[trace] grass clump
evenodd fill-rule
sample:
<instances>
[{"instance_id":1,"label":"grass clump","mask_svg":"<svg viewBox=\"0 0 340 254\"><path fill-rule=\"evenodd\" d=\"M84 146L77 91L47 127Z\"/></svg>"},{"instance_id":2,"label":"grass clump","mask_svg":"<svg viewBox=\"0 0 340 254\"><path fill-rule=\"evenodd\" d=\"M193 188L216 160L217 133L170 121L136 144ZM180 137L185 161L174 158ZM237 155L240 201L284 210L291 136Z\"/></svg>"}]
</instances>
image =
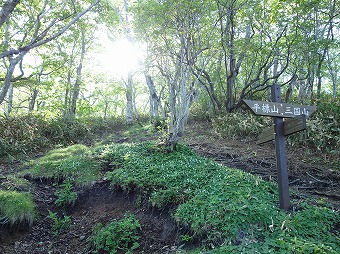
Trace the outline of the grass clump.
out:
<instances>
[{"instance_id":1,"label":"grass clump","mask_svg":"<svg viewBox=\"0 0 340 254\"><path fill-rule=\"evenodd\" d=\"M83 145L73 145L68 147L52 150L42 157L29 163L30 168L21 173L34 178L42 178L55 179L57 180L69 178L72 179L75 184L79 186L90 185L99 178L99 173L101 169L99 165L96 161L92 159L89 153L89 148Z\"/></svg>"},{"instance_id":2,"label":"grass clump","mask_svg":"<svg viewBox=\"0 0 340 254\"><path fill-rule=\"evenodd\" d=\"M198 239L214 253L336 253L340 251L339 243L339 237L334 230L340 221L339 213L328 208L303 205L299 211L289 213L278 209L278 193L276 185L264 181L257 177L239 170L226 168L199 156L190 149L182 145L178 145L178 149L172 153L164 153L151 143L143 143L141 144L131 144L113 145L102 147L96 150L97 155L104 161L115 166L113 171L107 173L107 177L114 184L128 190L139 190L147 195L151 205L161 207L176 205L173 216L180 226L186 228L186 239Z\"/></svg>"},{"instance_id":3,"label":"grass clump","mask_svg":"<svg viewBox=\"0 0 340 254\"><path fill-rule=\"evenodd\" d=\"M27 223L30 225L32 224L36 216L36 208L30 193L25 192L9 191L0 190L0 224L8 224L13 225L17 223Z\"/></svg>"},{"instance_id":4,"label":"grass clump","mask_svg":"<svg viewBox=\"0 0 340 254\"><path fill-rule=\"evenodd\" d=\"M99 251L105 251L111 254L117 253L119 249L120 250L127 254L131 254L134 252L131 252L139 247L138 239L139 241L138 231L140 228L140 224L137 218L132 214L126 214L124 218L120 220L112 222L105 226L99 224L94 227L93 235L89 242L90 249L93 251L90 253L102 253Z\"/></svg>"}]
</instances>

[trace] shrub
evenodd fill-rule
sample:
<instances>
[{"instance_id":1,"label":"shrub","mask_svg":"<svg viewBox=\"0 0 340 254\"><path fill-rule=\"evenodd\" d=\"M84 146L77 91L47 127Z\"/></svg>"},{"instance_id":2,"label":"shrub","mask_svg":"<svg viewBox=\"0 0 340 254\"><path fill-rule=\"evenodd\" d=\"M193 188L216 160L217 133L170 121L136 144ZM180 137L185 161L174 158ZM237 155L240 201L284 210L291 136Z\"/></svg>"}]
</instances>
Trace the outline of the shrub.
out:
<instances>
[{"instance_id":1,"label":"shrub","mask_svg":"<svg viewBox=\"0 0 340 254\"><path fill-rule=\"evenodd\" d=\"M105 226L98 224L95 228L94 226L93 235L89 241L89 246L93 253L97 253L100 251L106 251L111 254L117 253L119 250L123 250L127 254L132 254L132 251L139 247L138 239L139 241L138 230L140 229L140 225L138 219L132 214L126 214L124 219L112 222Z\"/></svg>"},{"instance_id":2,"label":"shrub","mask_svg":"<svg viewBox=\"0 0 340 254\"><path fill-rule=\"evenodd\" d=\"M46 127L46 123L42 117L34 115L25 115L21 116L13 117L8 117L4 116L0 117L0 156L10 155L14 155L20 153L27 153L41 149L41 147L46 147L48 144L48 139L39 133Z\"/></svg>"},{"instance_id":3,"label":"shrub","mask_svg":"<svg viewBox=\"0 0 340 254\"><path fill-rule=\"evenodd\" d=\"M257 116L247 112L242 112L238 112L225 114L225 115L212 119L212 124L214 129L223 137L234 137L238 136L243 137L249 136L251 137L258 136L262 131L265 127L270 125L270 118Z\"/></svg>"},{"instance_id":4,"label":"shrub","mask_svg":"<svg viewBox=\"0 0 340 254\"><path fill-rule=\"evenodd\" d=\"M49 211L49 217L52 221L52 225L51 229L52 231L52 235L56 236L70 229L72 222L72 220L70 216L64 215L63 217L59 217L57 213L52 213L54 212Z\"/></svg>"},{"instance_id":5,"label":"shrub","mask_svg":"<svg viewBox=\"0 0 340 254\"><path fill-rule=\"evenodd\" d=\"M77 143L85 137L91 135L90 129L85 125L81 123L78 119L73 119L58 117L60 118L54 118L49 120L48 123L42 132L42 135L46 137L51 143L56 144L61 144L66 145L74 143Z\"/></svg>"},{"instance_id":6,"label":"shrub","mask_svg":"<svg viewBox=\"0 0 340 254\"><path fill-rule=\"evenodd\" d=\"M35 114L29 114L27 115L17 115L10 117L4 116L0 116L0 157L7 156L11 158L18 155L39 151L46 148L50 148L56 145L60 145L64 146L76 143L80 143L85 140L91 139L96 135L124 126L124 121L120 118L113 118L109 119L95 118L71 119L60 117L46 118L41 115Z\"/></svg>"},{"instance_id":7,"label":"shrub","mask_svg":"<svg viewBox=\"0 0 340 254\"><path fill-rule=\"evenodd\" d=\"M339 99L335 98L330 98L323 96L321 101L318 103L316 112L307 120L307 130L305 134L303 133L293 136L288 139L288 142L293 145L303 145L312 149L316 151L324 152L329 154L338 155L340 154L339 150L340 136L340 104Z\"/></svg>"},{"instance_id":8,"label":"shrub","mask_svg":"<svg viewBox=\"0 0 340 254\"><path fill-rule=\"evenodd\" d=\"M340 144L340 100L337 98L329 97L324 94L318 103L316 112L312 116L307 119L307 128L306 132L300 132L287 138L289 145L302 146L316 152L321 152L336 158L340 156L339 142ZM248 112L235 111L237 112L227 114L213 119L212 120L212 124L215 131L223 137L251 137L251 138L259 136L265 127L272 125L271 117L256 116Z\"/></svg>"},{"instance_id":9,"label":"shrub","mask_svg":"<svg viewBox=\"0 0 340 254\"><path fill-rule=\"evenodd\" d=\"M59 189L55 191L55 194L57 198L55 202L55 204L59 207L65 207L69 205L74 205L75 202L78 196L76 191L75 193L73 190L72 182L68 179L66 179L63 184L61 184Z\"/></svg>"}]
</instances>

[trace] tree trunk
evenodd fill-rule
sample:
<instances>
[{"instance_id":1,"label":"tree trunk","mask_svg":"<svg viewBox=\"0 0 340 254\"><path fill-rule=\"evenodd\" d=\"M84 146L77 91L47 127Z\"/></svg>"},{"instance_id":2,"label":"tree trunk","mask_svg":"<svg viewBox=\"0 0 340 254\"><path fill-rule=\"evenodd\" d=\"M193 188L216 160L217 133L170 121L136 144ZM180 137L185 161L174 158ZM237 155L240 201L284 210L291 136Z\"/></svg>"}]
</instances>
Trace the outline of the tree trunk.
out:
<instances>
[{"instance_id":1,"label":"tree trunk","mask_svg":"<svg viewBox=\"0 0 340 254\"><path fill-rule=\"evenodd\" d=\"M304 104L305 102L305 97L307 88L306 84L306 80L305 80L303 72L305 71L301 68L300 70L299 77L299 83L298 81L299 88L298 95L298 99L301 104Z\"/></svg>"},{"instance_id":2,"label":"tree trunk","mask_svg":"<svg viewBox=\"0 0 340 254\"><path fill-rule=\"evenodd\" d=\"M12 13L16 6L20 1L21 0L9 0L3 4L1 9L0 12L0 28L8 19L10 14Z\"/></svg>"},{"instance_id":3,"label":"tree trunk","mask_svg":"<svg viewBox=\"0 0 340 254\"><path fill-rule=\"evenodd\" d=\"M339 73L336 67L332 66L333 58L332 60L328 51L327 54L327 64L328 70L330 74L332 83L332 94L334 98L337 96L338 88L339 84L338 80L339 74L337 73Z\"/></svg>"},{"instance_id":4,"label":"tree trunk","mask_svg":"<svg viewBox=\"0 0 340 254\"><path fill-rule=\"evenodd\" d=\"M181 60L177 62L176 73L173 79L168 78L169 91L170 101L170 116L168 130L168 134L165 143L166 151L171 152L176 149L176 146L180 139L184 134L186 124L188 119L190 106L193 101L192 99L194 95L193 82L192 83L189 77L188 68L184 63L182 58ZM182 44L182 50L181 55L184 56L185 48Z\"/></svg>"},{"instance_id":5,"label":"tree trunk","mask_svg":"<svg viewBox=\"0 0 340 254\"><path fill-rule=\"evenodd\" d=\"M82 70L83 62L85 54L85 44L86 46L85 39L85 30L86 29L82 28L81 35L81 51L79 63L77 68L77 72L76 81L73 88L71 103L70 108L70 115L73 119L75 117L76 111L77 101L79 96L81 81L82 83Z\"/></svg>"},{"instance_id":6,"label":"tree trunk","mask_svg":"<svg viewBox=\"0 0 340 254\"><path fill-rule=\"evenodd\" d=\"M159 98L157 95L153 80L152 79L150 75L145 74L146 83L147 83L149 89L149 93L150 111L150 122L153 123L158 120L159 120Z\"/></svg>"},{"instance_id":7,"label":"tree trunk","mask_svg":"<svg viewBox=\"0 0 340 254\"><path fill-rule=\"evenodd\" d=\"M10 58L10 63L7 69L4 81L0 91L0 106L4 100L4 99L6 96L9 88L11 84L11 80L13 76L14 70L16 66L23 58L26 53L27 52L23 52L20 54L15 58Z\"/></svg>"},{"instance_id":8,"label":"tree trunk","mask_svg":"<svg viewBox=\"0 0 340 254\"><path fill-rule=\"evenodd\" d=\"M11 81L8 91L8 103L7 114L9 117L11 113L13 108L13 84Z\"/></svg>"},{"instance_id":9,"label":"tree trunk","mask_svg":"<svg viewBox=\"0 0 340 254\"><path fill-rule=\"evenodd\" d=\"M132 74L130 71L128 74L128 77L126 85L126 98L127 102L126 109L126 120L128 124L132 124L133 122L133 109L134 111L133 102L133 85Z\"/></svg>"},{"instance_id":10,"label":"tree trunk","mask_svg":"<svg viewBox=\"0 0 340 254\"><path fill-rule=\"evenodd\" d=\"M103 117L105 121L107 117L107 112L109 104L110 103L106 100L105 99L104 113L104 117Z\"/></svg>"},{"instance_id":11,"label":"tree trunk","mask_svg":"<svg viewBox=\"0 0 340 254\"><path fill-rule=\"evenodd\" d=\"M33 92L31 96L31 99L30 99L28 112L31 113L34 109L36 101L37 96L39 92L37 88L34 88Z\"/></svg>"}]
</instances>

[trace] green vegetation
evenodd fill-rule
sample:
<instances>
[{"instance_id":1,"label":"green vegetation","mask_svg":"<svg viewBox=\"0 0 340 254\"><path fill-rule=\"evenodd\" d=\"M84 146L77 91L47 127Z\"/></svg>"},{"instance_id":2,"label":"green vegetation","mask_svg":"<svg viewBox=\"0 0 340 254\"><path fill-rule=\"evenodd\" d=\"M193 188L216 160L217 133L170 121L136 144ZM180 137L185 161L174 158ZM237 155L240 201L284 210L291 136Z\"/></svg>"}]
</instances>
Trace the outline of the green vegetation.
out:
<instances>
[{"instance_id":1,"label":"green vegetation","mask_svg":"<svg viewBox=\"0 0 340 254\"><path fill-rule=\"evenodd\" d=\"M59 207L65 207L70 205L74 205L75 202L78 196L77 192L73 191L73 189L72 182L68 179L66 179L63 184L60 185L58 190L56 190L55 194L57 198L55 202L55 204Z\"/></svg>"},{"instance_id":2,"label":"green vegetation","mask_svg":"<svg viewBox=\"0 0 340 254\"><path fill-rule=\"evenodd\" d=\"M0 33L3 39L0 43L0 223L16 224L25 221L32 224L35 214L34 204L30 195L31 184L19 176L62 183L55 193L55 205L61 210L77 201L76 189L82 186L90 186L99 179L108 179L114 185L125 190L136 190L141 200L148 200L150 206L173 208L173 217L184 230L181 234L183 242L202 240L202 246L216 253L254 253L258 252L307 253L317 252L326 253L339 252L339 237L333 229L340 224L338 213L322 206L322 202L315 206L295 200L295 212L285 213L277 208L277 187L243 171L225 168L199 156L183 145L178 145L185 132L186 123L194 110L196 119L211 119L214 130L222 137L244 137L253 139L271 122L270 118L254 116L242 111L243 99L266 101L271 96L270 88L275 84L280 85L283 102L318 106L315 114L308 119L308 130L287 137L287 144L301 148L308 162L321 161L320 168L331 171L338 178L340 166L340 99L340 39L339 0L271 1L230 1L181 0L163 1L152 0L98 1L63 0L57 1L4 1L0 8ZM130 126L119 141L138 142L142 133L150 138L150 126L143 128L134 124L143 122L148 118L163 141L160 147L152 143L111 145L120 126ZM16 176L17 161L54 148L43 157L26 164L29 168ZM72 222L68 216L60 217L50 212L53 223L52 230L58 234ZM112 136L93 149L76 143L93 144L109 132ZM123 59L128 61L126 70L113 74L125 65ZM106 249L106 243L101 242L97 250ZM138 58L138 67L133 65L134 55ZM109 66L116 61L117 67Z\"/></svg>"},{"instance_id":3,"label":"green vegetation","mask_svg":"<svg viewBox=\"0 0 340 254\"><path fill-rule=\"evenodd\" d=\"M30 190L31 186L31 183L27 180L15 174L11 174L4 176L0 175L0 189L5 190L9 190L26 191Z\"/></svg>"},{"instance_id":4,"label":"green vegetation","mask_svg":"<svg viewBox=\"0 0 340 254\"><path fill-rule=\"evenodd\" d=\"M253 138L257 136L261 133L263 129L271 124L271 118L269 117L256 116L247 111L237 111L237 112L226 114L212 119L212 123L215 130L223 137L246 137Z\"/></svg>"},{"instance_id":5,"label":"green vegetation","mask_svg":"<svg viewBox=\"0 0 340 254\"><path fill-rule=\"evenodd\" d=\"M20 155L43 150L44 149L62 145L63 146L81 142L86 139L88 140L94 138L96 135L108 132L113 129L120 128L123 124L122 119L118 118L105 119L99 118L65 119L61 117L43 117L42 115L34 114L30 114L28 115L18 115L11 117L0 116L0 158L12 158Z\"/></svg>"},{"instance_id":6,"label":"green vegetation","mask_svg":"<svg viewBox=\"0 0 340 254\"><path fill-rule=\"evenodd\" d=\"M53 212L49 211L49 217L52 221L52 225L51 230L52 235L56 236L70 229L72 222L72 220L70 216L65 215L62 217L58 216L58 214Z\"/></svg>"},{"instance_id":7,"label":"green vegetation","mask_svg":"<svg viewBox=\"0 0 340 254\"><path fill-rule=\"evenodd\" d=\"M0 224L7 224L13 225L17 223L27 223L30 225L32 224L36 216L36 209L30 193L24 192L12 191L8 191L0 190Z\"/></svg>"},{"instance_id":8,"label":"green vegetation","mask_svg":"<svg viewBox=\"0 0 340 254\"><path fill-rule=\"evenodd\" d=\"M173 215L176 221L187 228L186 239L200 239L203 245L213 247L215 253L235 252L254 253L264 250L274 253L280 252L285 253L295 252L300 253L337 253L340 249L338 236L332 231L340 221L339 213L324 207L315 207L303 203L297 212L286 213L278 209L277 201L278 199L277 186L264 181L257 177L239 170L225 168L207 159L200 157L187 147L180 145L175 152L167 154L151 143L102 146L95 151L101 159L114 165L114 170L107 173L107 178L115 185L127 190L138 190L149 198L150 205L161 207L178 204Z\"/></svg>"},{"instance_id":9,"label":"green vegetation","mask_svg":"<svg viewBox=\"0 0 340 254\"><path fill-rule=\"evenodd\" d=\"M90 253L97 253L100 251L106 251L111 254L117 253L118 250L122 250L127 254L132 254L132 251L139 247L138 239L139 241L138 230L140 230L140 225L138 219L132 214L126 214L124 219L112 222L105 226L99 224L94 227L93 234L89 242L89 245L92 252Z\"/></svg>"},{"instance_id":10,"label":"green vegetation","mask_svg":"<svg viewBox=\"0 0 340 254\"><path fill-rule=\"evenodd\" d=\"M90 185L101 177L103 171L107 171L105 177L114 185L127 191L137 191L143 200L148 200L149 205L161 208L173 207L172 215L182 230L180 238L185 245L200 240L202 249L180 253L203 253L208 250L212 253L280 253L336 253L340 252L339 236L335 229L340 222L339 213L325 206L325 200L320 201L317 206L293 200L294 211L284 212L278 208L278 199L277 186L240 170L227 168L199 156L189 148L179 144L173 153L165 153L163 147L151 142L137 143L109 144L89 148L83 145L76 145L52 150L44 156L28 163L30 168L20 173L36 178L45 178L63 181L55 193L57 206L63 208L74 203L78 197L73 186ZM90 249L95 253L102 251L114 253L121 249L130 254L138 246L140 223L133 215L127 215L124 220L116 221L105 226L97 225L89 243ZM14 191L0 192L1 202L7 205L1 207L1 217L3 222L33 221L35 215L33 202L28 194ZM52 235L59 235L70 228L72 221L70 216L59 217L57 213L50 212L49 216L52 221ZM148 133L148 127L142 129L134 126L125 134L134 136L141 130ZM10 182L13 190L24 183L13 178ZM20 201L19 197L25 196L31 203Z\"/></svg>"},{"instance_id":11,"label":"green vegetation","mask_svg":"<svg viewBox=\"0 0 340 254\"><path fill-rule=\"evenodd\" d=\"M22 172L21 174L29 175L30 177L37 178L46 178L58 180L68 178L72 180L76 185L81 186L90 185L100 178L99 174L101 169L97 162L91 158L90 153L90 149L83 145L74 145L64 148L55 149L50 151L44 156L40 158L29 163L30 168Z\"/></svg>"},{"instance_id":12,"label":"green vegetation","mask_svg":"<svg viewBox=\"0 0 340 254\"><path fill-rule=\"evenodd\" d=\"M318 103L316 112L313 114L307 122L307 126L306 135L300 134L293 137L289 139L289 144L294 145L298 144L308 148L312 151L317 151L323 153L326 157L333 158L340 158L340 151L339 147L340 141L340 99L324 96L323 96L321 101ZM340 161L337 159L338 166L340 166ZM332 160L327 161L332 163Z\"/></svg>"},{"instance_id":13,"label":"green vegetation","mask_svg":"<svg viewBox=\"0 0 340 254\"><path fill-rule=\"evenodd\" d=\"M316 112L311 117L307 119L307 128L305 132L298 133L288 137L287 139L287 143L292 146L299 146L305 148L306 153L321 153L325 161L333 166L333 168L339 168L340 163L339 159L340 153L339 145L340 141L340 100L324 95L318 103ZM272 125L272 121L270 117L255 116L248 112L240 111L236 111L236 112L213 118L212 123L213 127L220 136L225 137L245 137L254 139L260 135L264 128ZM309 159L317 160L317 158L311 158Z\"/></svg>"}]
</instances>

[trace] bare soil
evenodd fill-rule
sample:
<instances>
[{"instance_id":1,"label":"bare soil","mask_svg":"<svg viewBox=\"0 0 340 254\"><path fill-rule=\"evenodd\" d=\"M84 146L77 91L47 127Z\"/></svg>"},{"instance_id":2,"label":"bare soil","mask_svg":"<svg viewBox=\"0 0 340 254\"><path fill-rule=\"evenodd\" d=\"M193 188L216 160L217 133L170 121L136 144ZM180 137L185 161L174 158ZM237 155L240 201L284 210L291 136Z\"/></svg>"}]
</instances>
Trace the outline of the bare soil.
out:
<instances>
[{"instance_id":1,"label":"bare soil","mask_svg":"<svg viewBox=\"0 0 340 254\"><path fill-rule=\"evenodd\" d=\"M123 218L126 212L134 213L141 223L140 238L141 247L134 253L144 253L148 254L157 253L175 253L176 249L180 248L181 243L180 239L181 230L171 217L171 207L160 210L151 207L141 199L138 193L127 193L120 190L113 189L107 182L103 180L90 187L78 189L78 199L75 205L67 211L67 215L72 217L71 229L66 233L54 236L51 229L52 222L48 215L49 211L62 213L54 205L55 198L53 194L55 190L54 184L50 182L32 181L33 187L32 192L39 211L39 218L30 228L26 225L17 225L10 228L5 225L0 226L0 254L47 253L53 254L62 253L90 253L87 248L93 226L99 223L105 224ZM213 133L209 122L201 122L189 124L187 134L182 140L200 154L228 167L237 168L257 175L268 181L276 181L276 168L275 149L273 143L257 146L254 140L235 138L224 139ZM327 163L316 163L310 158L306 158L306 152L301 148L287 147L287 154L292 202L296 202L308 198L316 201L322 198L327 198L332 206L336 209L340 209L340 170L331 168ZM0 168L1 174L5 175L18 169L21 163L5 164L0 162ZM129 137L117 133L114 143L130 142ZM140 139L145 140L153 138L140 133Z\"/></svg>"}]
</instances>

